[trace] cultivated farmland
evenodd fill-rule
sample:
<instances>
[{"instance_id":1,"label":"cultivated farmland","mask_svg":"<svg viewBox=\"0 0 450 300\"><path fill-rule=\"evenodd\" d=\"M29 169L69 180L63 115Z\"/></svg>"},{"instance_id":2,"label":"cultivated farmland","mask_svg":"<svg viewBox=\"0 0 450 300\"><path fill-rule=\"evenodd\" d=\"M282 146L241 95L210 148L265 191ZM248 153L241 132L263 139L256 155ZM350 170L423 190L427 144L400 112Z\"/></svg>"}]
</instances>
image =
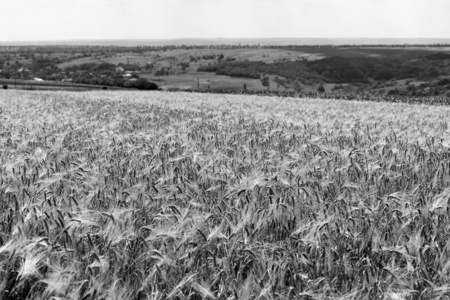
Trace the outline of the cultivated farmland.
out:
<instances>
[{"instance_id":1,"label":"cultivated farmland","mask_svg":"<svg viewBox=\"0 0 450 300\"><path fill-rule=\"evenodd\" d=\"M4 90L0 92L0 299L377 299L441 299L450 294L450 219L448 214L450 193L450 152L449 107L401 104L183 93L97 92L33 92Z\"/></svg>"}]
</instances>

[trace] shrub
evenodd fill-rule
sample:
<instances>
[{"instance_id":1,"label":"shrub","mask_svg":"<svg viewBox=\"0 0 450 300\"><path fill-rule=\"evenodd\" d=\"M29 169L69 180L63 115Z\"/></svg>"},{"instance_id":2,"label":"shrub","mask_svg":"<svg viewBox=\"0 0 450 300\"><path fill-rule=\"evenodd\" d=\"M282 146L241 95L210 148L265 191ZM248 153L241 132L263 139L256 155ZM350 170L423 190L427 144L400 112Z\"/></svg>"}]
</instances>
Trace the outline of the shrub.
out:
<instances>
[{"instance_id":1,"label":"shrub","mask_svg":"<svg viewBox=\"0 0 450 300\"><path fill-rule=\"evenodd\" d=\"M133 87L140 90L157 90L159 86L152 82L150 82L146 79L145 78L141 78L136 81L132 83L130 83L130 87Z\"/></svg>"},{"instance_id":2,"label":"shrub","mask_svg":"<svg viewBox=\"0 0 450 300\"><path fill-rule=\"evenodd\" d=\"M399 95L400 91L396 89L392 89L394 90L389 90L388 93L388 95Z\"/></svg>"},{"instance_id":3,"label":"shrub","mask_svg":"<svg viewBox=\"0 0 450 300\"><path fill-rule=\"evenodd\" d=\"M440 79L437 84L437 85L442 86L449 84L450 84L450 78L442 78L444 79Z\"/></svg>"},{"instance_id":4,"label":"shrub","mask_svg":"<svg viewBox=\"0 0 450 300\"><path fill-rule=\"evenodd\" d=\"M3 85L3 89L8 89L8 85Z\"/></svg>"},{"instance_id":5,"label":"shrub","mask_svg":"<svg viewBox=\"0 0 450 300\"><path fill-rule=\"evenodd\" d=\"M407 86L407 90L410 91L414 91L416 88L416 86L412 84L410 84Z\"/></svg>"}]
</instances>

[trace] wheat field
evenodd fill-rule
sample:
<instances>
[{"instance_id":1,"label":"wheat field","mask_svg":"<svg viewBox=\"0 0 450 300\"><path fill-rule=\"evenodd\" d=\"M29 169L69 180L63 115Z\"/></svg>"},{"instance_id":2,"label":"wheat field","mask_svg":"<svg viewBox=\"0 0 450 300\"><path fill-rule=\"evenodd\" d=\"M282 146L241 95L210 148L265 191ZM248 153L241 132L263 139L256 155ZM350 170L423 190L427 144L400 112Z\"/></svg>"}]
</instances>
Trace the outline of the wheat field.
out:
<instances>
[{"instance_id":1,"label":"wheat field","mask_svg":"<svg viewBox=\"0 0 450 300\"><path fill-rule=\"evenodd\" d=\"M151 92L41 92L4 90L0 92L0 299L450 299L450 134L449 125L450 107L381 103L247 96Z\"/></svg>"}]
</instances>

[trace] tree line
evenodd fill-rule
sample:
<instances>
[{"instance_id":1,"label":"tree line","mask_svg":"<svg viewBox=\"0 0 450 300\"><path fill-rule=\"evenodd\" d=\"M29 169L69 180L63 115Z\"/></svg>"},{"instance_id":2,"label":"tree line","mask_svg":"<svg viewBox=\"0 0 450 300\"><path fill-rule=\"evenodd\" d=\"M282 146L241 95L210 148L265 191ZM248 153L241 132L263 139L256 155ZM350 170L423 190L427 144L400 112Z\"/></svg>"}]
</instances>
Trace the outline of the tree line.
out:
<instances>
[{"instance_id":1,"label":"tree line","mask_svg":"<svg viewBox=\"0 0 450 300\"><path fill-rule=\"evenodd\" d=\"M370 79L384 81L395 79L415 78L426 79L442 76L448 74L449 69L448 65L442 63L443 59L450 61L450 55L443 53L437 53L429 56L413 60L408 59L392 58L352 57L347 57L335 56L313 61L300 60L269 63L258 61L229 61L225 60L217 63L199 67L197 71L209 72L213 72L219 75L257 79L266 74L281 76L287 79L292 80L308 81L319 82L317 81L340 83L368 83Z\"/></svg>"}]
</instances>

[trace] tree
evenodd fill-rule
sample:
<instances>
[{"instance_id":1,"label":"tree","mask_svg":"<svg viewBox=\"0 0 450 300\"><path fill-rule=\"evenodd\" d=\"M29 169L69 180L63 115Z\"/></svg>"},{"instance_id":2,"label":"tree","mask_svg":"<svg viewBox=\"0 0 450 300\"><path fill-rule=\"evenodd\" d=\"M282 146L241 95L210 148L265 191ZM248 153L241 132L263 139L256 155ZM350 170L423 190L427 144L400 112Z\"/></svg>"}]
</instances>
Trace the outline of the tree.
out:
<instances>
[{"instance_id":1,"label":"tree","mask_svg":"<svg viewBox=\"0 0 450 300\"><path fill-rule=\"evenodd\" d=\"M134 87L140 90L157 90L158 88L158 87L155 83L151 82L144 78L139 78L139 79L135 81L132 85Z\"/></svg>"},{"instance_id":2,"label":"tree","mask_svg":"<svg viewBox=\"0 0 450 300\"><path fill-rule=\"evenodd\" d=\"M325 89L323 85L321 84L320 84L317 89L318 92L320 93L324 93L325 91Z\"/></svg>"},{"instance_id":3,"label":"tree","mask_svg":"<svg viewBox=\"0 0 450 300\"><path fill-rule=\"evenodd\" d=\"M270 86L270 82L268 76L264 76L261 78L261 82L263 86L268 88L269 90Z\"/></svg>"},{"instance_id":4,"label":"tree","mask_svg":"<svg viewBox=\"0 0 450 300\"><path fill-rule=\"evenodd\" d=\"M415 85L411 84L410 83L407 87L407 90L410 91L415 91L416 87Z\"/></svg>"},{"instance_id":5,"label":"tree","mask_svg":"<svg viewBox=\"0 0 450 300\"><path fill-rule=\"evenodd\" d=\"M297 80L295 80L293 84L293 89L297 92L301 92L302 88L302 87L299 81Z\"/></svg>"}]
</instances>

